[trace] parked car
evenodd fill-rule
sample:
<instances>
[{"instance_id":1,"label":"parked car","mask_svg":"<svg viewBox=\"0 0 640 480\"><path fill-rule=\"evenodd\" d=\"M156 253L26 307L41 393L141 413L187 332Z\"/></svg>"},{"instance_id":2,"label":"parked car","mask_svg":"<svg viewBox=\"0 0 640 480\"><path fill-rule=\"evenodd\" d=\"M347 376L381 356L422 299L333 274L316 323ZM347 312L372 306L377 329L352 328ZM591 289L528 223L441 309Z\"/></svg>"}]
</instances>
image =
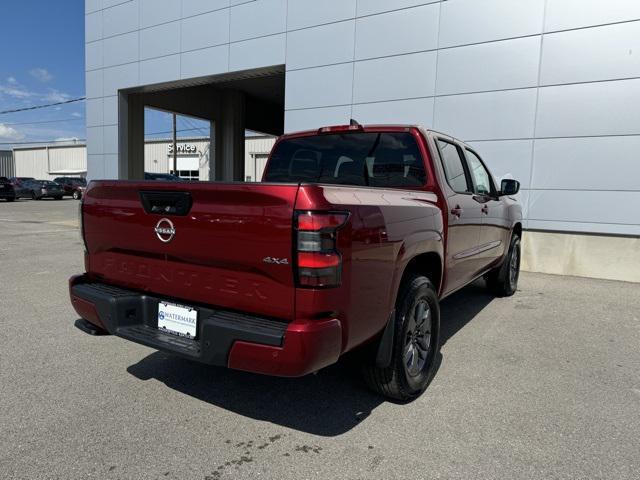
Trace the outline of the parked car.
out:
<instances>
[{"instance_id":1,"label":"parked car","mask_svg":"<svg viewBox=\"0 0 640 480\"><path fill-rule=\"evenodd\" d=\"M7 177L0 177L0 199L4 199L8 202L13 202L16 198L15 190L13 185Z\"/></svg>"},{"instance_id":2,"label":"parked car","mask_svg":"<svg viewBox=\"0 0 640 480\"><path fill-rule=\"evenodd\" d=\"M36 179L32 177L10 177L9 180L13 186L15 193L15 199L24 198L31 198L31 191L25 185L25 183Z\"/></svg>"},{"instance_id":3,"label":"parked car","mask_svg":"<svg viewBox=\"0 0 640 480\"><path fill-rule=\"evenodd\" d=\"M23 186L29 193L30 198L36 200L40 200L44 198L53 198L56 200L62 200L64 193L62 186L52 181L46 180L30 180L23 182Z\"/></svg>"},{"instance_id":4,"label":"parked car","mask_svg":"<svg viewBox=\"0 0 640 480\"><path fill-rule=\"evenodd\" d=\"M145 180L163 181L178 182L184 182L183 179L175 175L171 174L155 173L145 172L144 177Z\"/></svg>"},{"instance_id":5,"label":"parked car","mask_svg":"<svg viewBox=\"0 0 640 480\"><path fill-rule=\"evenodd\" d=\"M54 179L54 182L60 184L64 191L64 196L71 196L78 201L82 196L86 187L87 183L85 178L79 177L59 177Z\"/></svg>"},{"instance_id":6,"label":"parked car","mask_svg":"<svg viewBox=\"0 0 640 480\"><path fill-rule=\"evenodd\" d=\"M303 376L334 363L345 353L358 349L366 382L383 395L404 401L416 397L425 389L436 370L440 339L440 300L482 276L497 296L514 295L519 277L522 213L516 198L520 183L505 179L498 185L475 149L449 136L412 126L362 126L355 124L285 135L274 145L261 183L159 183L152 188L145 182L97 181L90 184L80 209L87 272L69 279L71 301L80 318L75 325L90 334L108 333L189 359L235 369L280 376Z\"/></svg>"}]
</instances>

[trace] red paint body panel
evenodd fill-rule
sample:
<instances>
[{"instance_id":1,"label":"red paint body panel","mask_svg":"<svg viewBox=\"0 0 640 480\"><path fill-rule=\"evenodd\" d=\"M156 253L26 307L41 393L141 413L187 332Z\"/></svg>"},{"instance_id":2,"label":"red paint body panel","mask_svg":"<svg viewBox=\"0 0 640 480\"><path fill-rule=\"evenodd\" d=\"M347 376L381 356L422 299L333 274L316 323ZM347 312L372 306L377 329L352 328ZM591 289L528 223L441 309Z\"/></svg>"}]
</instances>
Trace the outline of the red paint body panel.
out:
<instances>
[{"instance_id":1,"label":"red paint body panel","mask_svg":"<svg viewBox=\"0 0 640 480\"><path fill-rule=\"evenodd\" d=\"M450 255L447 234L451 221L447 199L449 194L430 134L416 127L398 126L369 126L358 130L366 132L407 132L412 134L423 158L427 179L423 187L396 189L317 184L176 183L111 181L91 182L84 196L83 212L87 278L178 302L244 313L288 322L281 347L236 340L228 355L228 367L273 375L298 376L311 372L335 362L341 354L378 337L385 327L394 308L401 279L409 262L422 254L437 255L442 270L439 294L446 295L447 269L445 259ZM329 288L301 288L296 286L295 211L349 213L346 223L337 230L334 243L342 264L340 286ZM157 238L154 228L163 215L146 213L141 202L139 191L189 192L193 201L189 214L169 216L175 227L175 237L165 244ZM92 306L72 298L77 313L98 326L104 326ZM316 130L281 137L275 145L287 139L319 135ZM517 219L504 219L503 224L513 226ZM479 272L468 272L467 284Z\"/></svg>"}]
</instances>

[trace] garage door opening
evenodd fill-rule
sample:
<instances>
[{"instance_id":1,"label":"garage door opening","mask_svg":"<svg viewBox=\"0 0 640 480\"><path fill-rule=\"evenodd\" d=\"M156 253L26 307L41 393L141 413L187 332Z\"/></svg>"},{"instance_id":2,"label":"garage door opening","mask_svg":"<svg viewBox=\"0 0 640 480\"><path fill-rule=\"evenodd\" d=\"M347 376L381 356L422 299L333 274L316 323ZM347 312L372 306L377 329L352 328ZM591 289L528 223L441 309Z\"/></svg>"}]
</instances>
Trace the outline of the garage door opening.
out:
<instances>
[{"instance_id":1,"label":"garage door opening","mask_svg":"<svg viewBox=\"0 0 640 480\"><path fill-rule=\"evenodd\" d=\"M250 131L272 136L282 135L284 128L284 99L285 83L284 65L267 69L260 69L217 76L142 87L120 92L119 127L120 154L119 163L120 179L143 179L146 172L168 173L172 171L187 180L259 181L259 172L252 163L245 161L245 153L255 159L254 163L261 164L263 152L245 152L246 132ZM147 153L144 145L152 140L157 131L166 138L172 135L172 114L176 114L176 130L179 164L168 163L170 159L159 152ZM195 143L188 141L191 133L191 139L208 140L209 146L195 145L196 152L191 152ZM198 161L197 170L195 160L197 156Z\"/></svg>"}]
</instances>

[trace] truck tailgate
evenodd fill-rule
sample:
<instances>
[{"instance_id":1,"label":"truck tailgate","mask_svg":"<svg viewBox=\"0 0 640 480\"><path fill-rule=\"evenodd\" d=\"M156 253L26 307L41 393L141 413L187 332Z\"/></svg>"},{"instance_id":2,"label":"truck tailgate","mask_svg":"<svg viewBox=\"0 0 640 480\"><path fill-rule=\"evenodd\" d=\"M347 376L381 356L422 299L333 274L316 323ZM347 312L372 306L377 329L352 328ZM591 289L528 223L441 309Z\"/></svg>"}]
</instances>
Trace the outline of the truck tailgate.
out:
<instances>
[{"instance_id":1,"label":"truck tailgate","mask_svg":"<svg viewBox=\"0 0 640 480\"><path fill-rule=\"evenodd\" d=\"M292 222L298 184L247 184L99 181L91 183L84 196L83 213L84 236L88 251L88 273L107 283L147 292L188 304L202 304L289 320L293 319L295 291L292 264Z\"/></svg>"}]
</instances>

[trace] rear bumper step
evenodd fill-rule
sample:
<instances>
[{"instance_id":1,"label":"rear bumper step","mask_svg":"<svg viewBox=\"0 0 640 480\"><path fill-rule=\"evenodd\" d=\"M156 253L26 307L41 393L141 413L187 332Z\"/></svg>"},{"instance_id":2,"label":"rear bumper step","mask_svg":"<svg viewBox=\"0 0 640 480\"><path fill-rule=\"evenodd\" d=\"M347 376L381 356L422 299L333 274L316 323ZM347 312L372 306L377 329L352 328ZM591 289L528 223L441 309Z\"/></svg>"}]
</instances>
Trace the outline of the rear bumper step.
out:
<instances>
[{"instance_id":1,"label":"rear bumper step","mask_svg":"<svg viewBox=\"0 0 640 480\"><path fill-rule=\"evenodd\" d=\"M196 339L191 339L172 335L158 330L157 323L158 305L160 301L171 300L92 281L83 276L70 278L70 293L72 304L82 319L75 323L78 328L94 335L107 332L138 343L200 362L260 373L283 376L301 376L336 362L341 352L341 325L337 319L315 320L287 322L217 309L213 307L198 306L198 329Z\"/></svg>"}]
</instances>

